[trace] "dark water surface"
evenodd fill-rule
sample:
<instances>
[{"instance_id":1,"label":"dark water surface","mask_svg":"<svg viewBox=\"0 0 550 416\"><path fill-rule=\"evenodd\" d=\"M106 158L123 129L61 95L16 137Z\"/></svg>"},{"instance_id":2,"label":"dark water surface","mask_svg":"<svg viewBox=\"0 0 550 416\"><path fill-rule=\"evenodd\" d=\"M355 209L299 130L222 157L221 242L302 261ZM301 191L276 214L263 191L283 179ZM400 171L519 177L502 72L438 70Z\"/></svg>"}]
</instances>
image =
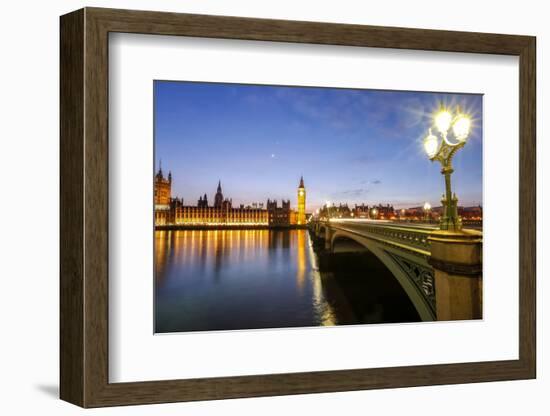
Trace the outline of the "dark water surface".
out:
<instances>
[{"instance_id":1,"label":"dark water surface","mask_svg":"<svg viewBox=\"0 0 550 416\"><path fill-rule=\"evenodd\" d=\"M297 327L373 323L418 321L419 317L411 303L393 276L374 258L361 254L338 254L328 255L314 252L309 233L305 230L250 230L187 230L155 232L155 332L168 332Z\"/></svg>"}]
</instances>

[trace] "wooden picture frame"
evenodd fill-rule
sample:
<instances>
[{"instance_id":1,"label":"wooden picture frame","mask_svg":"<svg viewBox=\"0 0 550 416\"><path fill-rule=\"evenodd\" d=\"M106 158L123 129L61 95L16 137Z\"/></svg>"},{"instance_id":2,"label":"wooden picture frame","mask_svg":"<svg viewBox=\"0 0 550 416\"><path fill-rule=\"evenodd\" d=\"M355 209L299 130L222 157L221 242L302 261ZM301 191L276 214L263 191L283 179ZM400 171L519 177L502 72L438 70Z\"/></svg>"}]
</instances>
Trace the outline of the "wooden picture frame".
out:
<instances>
[{"instance_id":1,"label":"wooden picture frame","mask_svg":"<svg viewBox=\"0 0 550 416\"><path fill-rule=\"evenodd\" d=\"M85 8L63 16L60 21L61 109L60 131L61 135L60 296L60 395L62 399L83 407L92 407L327 392L536 378L535 276L536 258L536 155L535 151L536 107L536 42L535 37L508 35L428 30L246 18L91 8ZM509 55L518 56L520 69L519 114L520 125L519 286L519 359L514 360L297 373L122 383L109 383L108 374L108 139L108 36L111 32L288 42Z\"/></svg>"}]
</instances>

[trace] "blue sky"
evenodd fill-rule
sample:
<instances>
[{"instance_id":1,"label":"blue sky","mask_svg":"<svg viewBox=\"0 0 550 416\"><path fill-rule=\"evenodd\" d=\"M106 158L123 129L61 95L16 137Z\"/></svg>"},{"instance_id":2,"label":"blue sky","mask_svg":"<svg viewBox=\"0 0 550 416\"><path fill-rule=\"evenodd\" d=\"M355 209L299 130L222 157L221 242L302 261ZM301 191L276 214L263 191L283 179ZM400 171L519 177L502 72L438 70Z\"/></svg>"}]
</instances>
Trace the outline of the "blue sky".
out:
<instances>
[{"instance_id":1,"label":"blue sky","mask_svg":"<svg viewBox=\"0 0 550 416\"><path fill-rule=\"evenodd\" d=\"M264 202L268 199L290 199L292 206L296 206L296 189L303 174L307 192L307 210L311 211L327 201L370 204L389 203L398 208L417 206L429 201L434 206L438 206L444 186L439 163L429 161L423 151L422 142L433 122L432 115L442 101L445 105L459 105L474 118L472 132L466 145L454 158L453 190L457 193L461 205L481 204L482 198L482 95L323 88L267 86L235 84L155 81L155 169L162 162L163 172L171 171L173 176L173 196L183 197L187 204L195 204L200 195L206 193L212 202L218 181L222 182L224 196L233 198L234 204Z\"/></svg>"}]
</instances>

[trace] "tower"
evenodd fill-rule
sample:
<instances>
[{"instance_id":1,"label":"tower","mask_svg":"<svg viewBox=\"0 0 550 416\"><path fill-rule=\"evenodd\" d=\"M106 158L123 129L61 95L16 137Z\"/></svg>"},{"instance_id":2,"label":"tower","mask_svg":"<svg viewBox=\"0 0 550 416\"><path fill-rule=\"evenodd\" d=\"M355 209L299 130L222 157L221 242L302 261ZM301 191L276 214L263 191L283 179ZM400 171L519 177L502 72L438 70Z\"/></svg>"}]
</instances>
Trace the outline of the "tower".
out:
<instances>
[{"instance_id":1,"label":"tower","mask_svg":"<svg viewBox=\"0 0 550 416\"><path fill-rule=\"evenodd\" d=\"M219 181L216 194L215 193L214 203L214 207L217 208L222 208L223 202L224 201L223 196L221 185L221 181Z\"/></svg>"},{"instance_id":2,"label":"tower","mask_svg":"<svg viewBox=\"0 0 550 416\"><path fill-rule=\"evenodd\" d=\"M298 189L298 202L297 223L298 225L302 225L306 224L305 208L306 206L306 192L303 179L303 175L300 180L299 186Z\"/></svg>"},{"instance_id":3,"label":"tower","mask_svg":"<svg viewBox=\"0 0 550 416\"><path fill-rule=\"evenodd\" d=\"M171 198L171 192L172 176L170 171L167 178L165 178L162 171L162 169L159 165L159 170L155 176L154 187L154 202L157 207L166 207L170 204Z\"/></svg>"}]
</instances>

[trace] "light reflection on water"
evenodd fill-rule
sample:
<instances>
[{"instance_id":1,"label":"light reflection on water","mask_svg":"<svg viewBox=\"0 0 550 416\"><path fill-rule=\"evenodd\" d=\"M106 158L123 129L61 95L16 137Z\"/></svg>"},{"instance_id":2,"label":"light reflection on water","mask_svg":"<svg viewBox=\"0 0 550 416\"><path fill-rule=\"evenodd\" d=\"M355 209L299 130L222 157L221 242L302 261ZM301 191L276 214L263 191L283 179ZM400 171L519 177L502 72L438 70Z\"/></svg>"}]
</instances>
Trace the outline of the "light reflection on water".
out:
<instances>
[{"instance_id":1,"label":"light reflection on water","mask_svg":"<svg viewBox=\"0 0 550 416\"><path fill-rule=\"evenodd\" d=\"M156 319L156 332L167 332L285 327L331 325L338 324L331 306L325 299L307 230L280 230L250 229L246 230L197 230L155 231Z\"/></svg>"}]
</instances>

